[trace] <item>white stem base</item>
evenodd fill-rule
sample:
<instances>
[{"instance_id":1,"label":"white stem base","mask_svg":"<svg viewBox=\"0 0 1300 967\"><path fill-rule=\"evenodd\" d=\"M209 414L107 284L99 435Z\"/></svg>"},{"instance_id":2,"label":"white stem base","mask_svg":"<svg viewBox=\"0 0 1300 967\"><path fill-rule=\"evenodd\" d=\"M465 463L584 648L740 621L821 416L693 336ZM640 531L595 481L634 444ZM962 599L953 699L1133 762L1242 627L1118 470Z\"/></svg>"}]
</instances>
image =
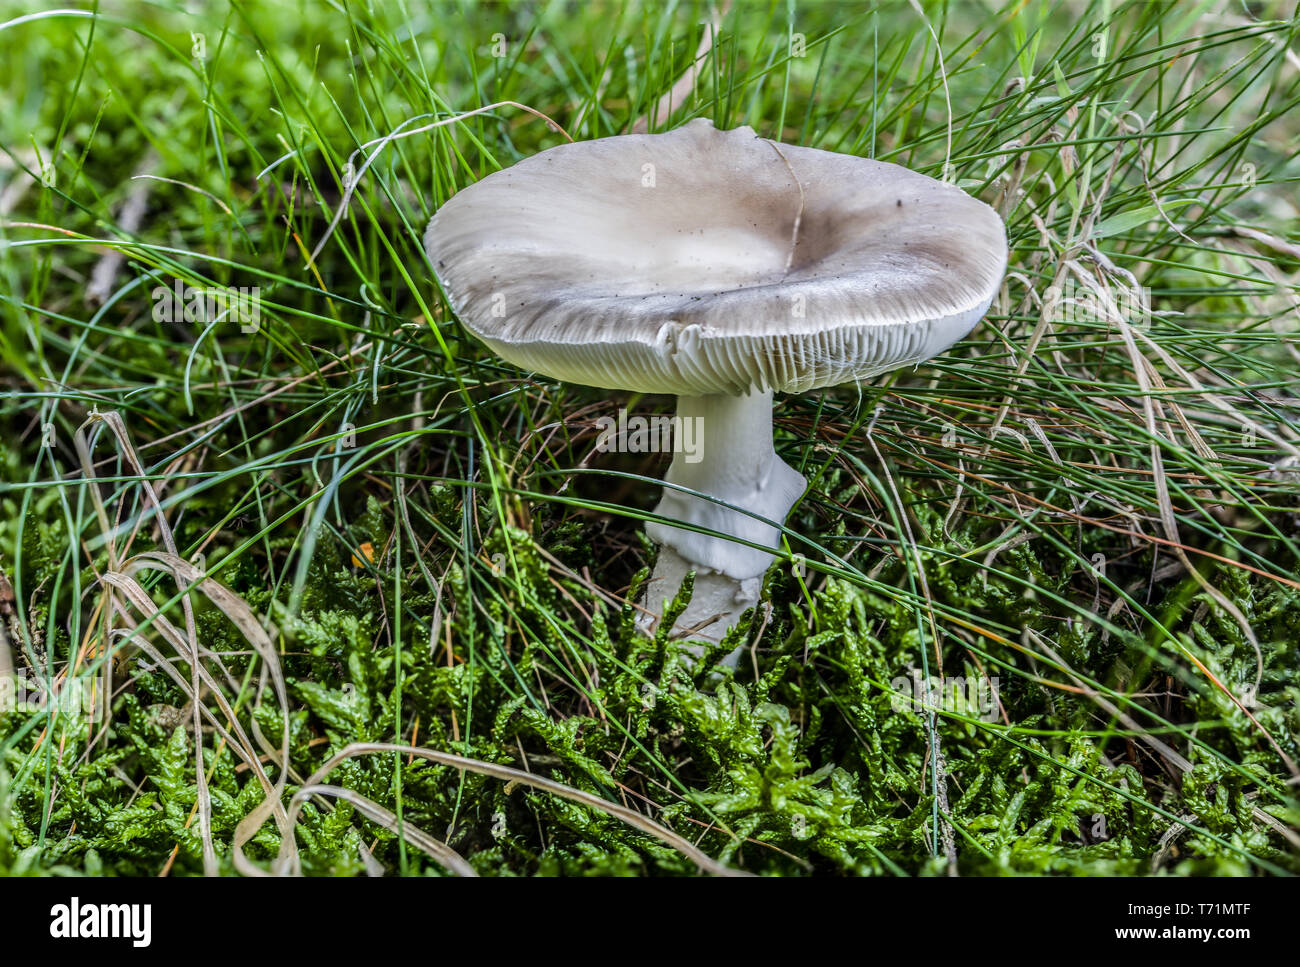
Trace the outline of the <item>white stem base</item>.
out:
<instances>
[{"instance_id":1,"label":"white stem base","mask_svg":"<svg viewBox=\"0 0 1300 967\"><path fill-rule=\"evenodd\" d=\"M644 606L650 613L642 615L638 625L645 634L654 635L663 609L661 602L672 601L689 571L696 571L692 598L686 610L679 616L673 630L674 635L711 645L721 642L746 610L757 605L762 583L762 575L740 581L685 560L672 547L664 546L660 550L655 569L645 588ZM742 649L737 648L723 660L726 667L735 667ZM703 651L703 646L689 645L690 650L698 657Z\"/></svg>"},{"instance_id":2,"label":"white stem base","mask_svg":"<svg viewBox=\"0 0 1300 967\"><path fill-rule=\"evenodd\" d=\"M665 481L714 497L751 514L666 487L655 512L663 516L749 541L757 547L660 523L649 523L645 531L661 548L658 562L647 588L643 607L649 612L640 627L652 634L666 600L672 600L689 570L697 572L692 601L674 627L674 633L708 641L720 641L745 611L757 603L762 577L775 555L764 549L778 547L781 524L807 485L803 477L774 454L771 429L772 395L770 391L738 397L718 396L678 399L679 431L690 419L696 447L690 455L678 448ZM735 666L736 653L726 663Z\"/></svg>"}]
</instances>

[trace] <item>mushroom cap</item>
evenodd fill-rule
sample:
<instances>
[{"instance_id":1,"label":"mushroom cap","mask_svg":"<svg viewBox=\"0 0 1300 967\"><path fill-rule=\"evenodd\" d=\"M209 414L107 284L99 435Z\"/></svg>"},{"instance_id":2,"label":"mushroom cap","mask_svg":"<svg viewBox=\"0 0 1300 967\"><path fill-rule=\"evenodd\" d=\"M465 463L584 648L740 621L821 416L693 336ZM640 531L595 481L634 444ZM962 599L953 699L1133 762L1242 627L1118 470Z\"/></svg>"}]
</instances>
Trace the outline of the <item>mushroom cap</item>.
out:
<instances>
[{"instance_id":1,"label":"mushroom cap","mask_svg":"<svg viewBox=\"0 0 1300 967\"><path fill-rule=\"evenodd\" d=\"M699 118L663 135L623 135L553 147L466 187L440 208L426 230L425 247L454 311L466 327L508 362L564 381L606 388L679 395L740 394L754 389L796 392L853 381L933 357L967 335L989 307L1007 266L1007 242L1002 220L993 209L957 188L893 164L764 140L747 126L723 132Z\"/></svg>"}]
</instances>

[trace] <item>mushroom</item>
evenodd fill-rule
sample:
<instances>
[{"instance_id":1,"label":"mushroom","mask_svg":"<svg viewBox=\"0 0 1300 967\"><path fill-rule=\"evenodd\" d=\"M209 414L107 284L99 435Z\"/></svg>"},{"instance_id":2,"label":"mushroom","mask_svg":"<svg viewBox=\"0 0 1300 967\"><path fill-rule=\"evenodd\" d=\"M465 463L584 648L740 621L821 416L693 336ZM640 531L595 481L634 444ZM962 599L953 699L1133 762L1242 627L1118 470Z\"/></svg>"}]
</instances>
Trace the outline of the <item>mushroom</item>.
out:
<instances>
[{"instance_id":1,"label":"mushroom","mask_svg":"<svg viewBox=\"0 0 1300 967\"><path fill-rule=\"evenodd\" d=\"M556 379L610 389L677 396L677 418L704 433L696 454L675 451L656 514L679 524L650 522L645 531L661 547L644 605L649 632L689 570L697 572L693 598L676 624L693 638L718 641L757 598L786 516L805 488L806 480L775 453L772 432L772 397L861 380L936 356L967 335L987 311L1007 267L1005 226L993 209L953 186L892 164L765 140L747 126L724 131L699 118L667 134L617 136L553 147L467 187L442 206L429 223L424 245L448 299L460 321L504 360Z\"/></svg>"}]
</instances>

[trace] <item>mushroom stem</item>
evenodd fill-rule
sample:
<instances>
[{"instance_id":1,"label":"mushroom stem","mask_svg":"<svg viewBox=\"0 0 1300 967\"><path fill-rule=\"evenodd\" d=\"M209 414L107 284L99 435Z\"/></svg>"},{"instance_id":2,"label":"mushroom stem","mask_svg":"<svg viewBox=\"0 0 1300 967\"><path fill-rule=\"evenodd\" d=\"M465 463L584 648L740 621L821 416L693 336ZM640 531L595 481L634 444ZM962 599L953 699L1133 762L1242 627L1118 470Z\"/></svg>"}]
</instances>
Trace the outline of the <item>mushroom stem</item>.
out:
<instances>
[{"instance_id":1,"label":"mushroom stem","mask_svg":"<svg viewBox=\"0 0 1300 967\"><path fill-rule=\"evenodd\" d=\"M774 557L768 549L779 545L779 526L807 485L805 479L776 455L772 437L772 391L736 396L714 395L678 398L675 453L665 482L707 495L732 507L666 487L655 512L662 516L728 535L714 536L655 522L647 525L647 534L661 546L660 558L646 592L646 608L658 616L664 599L672 599L689 569L697 572L691 607L678 619L677 628L692 631L692 636L720 640L745 609L756 604L762 576ZM739 538L760 547L748 546L727 538Z\"/></svg>"}]
</instances>

